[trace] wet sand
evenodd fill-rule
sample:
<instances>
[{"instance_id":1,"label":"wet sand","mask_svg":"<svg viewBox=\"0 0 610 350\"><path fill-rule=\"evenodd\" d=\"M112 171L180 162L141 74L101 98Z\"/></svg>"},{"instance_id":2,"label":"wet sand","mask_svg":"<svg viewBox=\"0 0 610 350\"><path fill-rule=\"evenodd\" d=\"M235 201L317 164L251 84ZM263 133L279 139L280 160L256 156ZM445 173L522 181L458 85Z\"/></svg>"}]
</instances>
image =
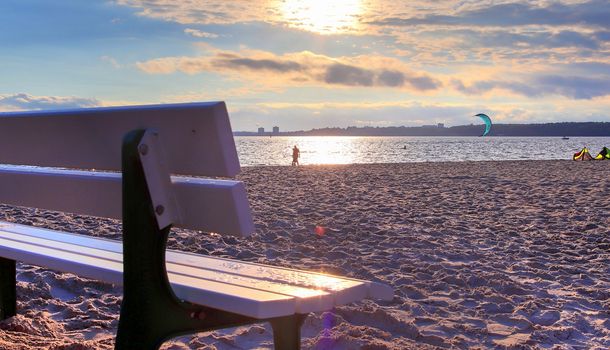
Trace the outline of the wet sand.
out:
<instances>
[{"instance_id":1,"label":"wet sand","mask_svg":"<svg viewBox=\"0 0 610 350\"><path fill-rule=\"evenodd\" d=\"M224 237L176 229L169 247L206 254L326 272L387 283L396 290L392 302L365 301L308 316L302 331L303 349L434 349L438 348L573 349L610 349L610 162L531 161L428 163L244 168L239 178L246 183L257 231L249 238ZM121 299L120 287L38 267L18 263L18 316L0 322L0 349L112 349ZM120 223L116 221L28 209L2 206L3 220L111 238L120 239ZM165 344L163 349L267 349L273 347L270 326L262 324L177 338Z\"/></svg>"}]
</instances>

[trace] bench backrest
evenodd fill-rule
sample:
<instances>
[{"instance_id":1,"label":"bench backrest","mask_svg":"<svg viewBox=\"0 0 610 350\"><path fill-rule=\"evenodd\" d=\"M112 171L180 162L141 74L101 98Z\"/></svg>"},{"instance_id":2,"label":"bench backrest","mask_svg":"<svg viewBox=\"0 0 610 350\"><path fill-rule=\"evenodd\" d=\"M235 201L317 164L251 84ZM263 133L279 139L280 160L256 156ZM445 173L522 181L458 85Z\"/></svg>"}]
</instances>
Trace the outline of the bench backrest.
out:
<instances>
[{"instance_id":1,"label":"bench backrest","mask_svg":"<svg viewBox=\"0 0 610 350\"><path fill-rule=\"evenodd\" d=\"M224 102L98 108L44 112L26 112L0 113L0 163L13 165L0 167L0 202L10 204L116 218L121 218L121 176L114 173L96 171L121 171L121 142L125 134L134 129L153 129L158 131L159 140L166 157L165 162L170 173L193 176L233 177L239 172L239 163L227 111ZM172 176L172 185L180 210L181 221L177 226L201 230L244 235L254 231L244 185L239 182ZM45 169L13 166L16 165L62 168L58 169Z\"/></svg>"},{"instance_id":2,"label":"bench backrest","mask_svg":"<svg viewBox=\"0 0 610 350\"><path fill-rule=\"evenodd\" d=\"M233 177L239 172L239 163L226 108L224 102L97 108L44 112L39 111L33 112L0 113L0 163L56 167L121 171L121 150L122 140L126 133L135 129L153 128L158 130L161 142L168 156L167 161L170 172L174 174Z\"/></svg>"}]
</instances>

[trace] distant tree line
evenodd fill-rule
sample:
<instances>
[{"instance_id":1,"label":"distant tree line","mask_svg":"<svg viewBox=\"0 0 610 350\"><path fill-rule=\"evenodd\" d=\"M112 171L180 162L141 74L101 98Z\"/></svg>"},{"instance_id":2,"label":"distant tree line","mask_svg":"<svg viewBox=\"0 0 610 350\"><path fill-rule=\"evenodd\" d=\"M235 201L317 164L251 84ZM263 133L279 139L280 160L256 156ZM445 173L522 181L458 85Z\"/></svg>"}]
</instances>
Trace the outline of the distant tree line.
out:
<instances>
[{"instance_id":1,"label":"distant tree line","mask_svg":"<svg viewBox=\"0 0 610 350\"><path fill-rule=\"evenodd\" d=\"M480 136L484 130L484 125L471 125L473 124L448 127L429 126L409 127L402 126L396 127L356 127L338 128L338 127L315 129L304 131L281 132L273 135L284 136ZM489 136L553 136L557 137L568 136L610 136L610 122L562 122L560 123L528 124L493 124ZM236 132L233 134L242 136L261 135L254 132ZM272 135L266 132L265 136Z\"/></svg>"}]
</instances>

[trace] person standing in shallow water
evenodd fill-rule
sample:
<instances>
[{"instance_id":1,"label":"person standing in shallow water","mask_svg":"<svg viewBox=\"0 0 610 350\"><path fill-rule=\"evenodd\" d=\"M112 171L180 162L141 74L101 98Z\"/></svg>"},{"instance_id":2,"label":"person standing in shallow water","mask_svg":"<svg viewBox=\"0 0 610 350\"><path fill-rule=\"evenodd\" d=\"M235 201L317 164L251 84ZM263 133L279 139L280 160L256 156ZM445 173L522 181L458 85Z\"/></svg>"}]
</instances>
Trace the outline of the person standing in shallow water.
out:
<instances>
[{"instance_id":1,"label":"person standing in shallow water","mask_svg":"<svg viewBox=\"0 0 610 350\"><path fill-rule=\"evenodd\" d=\"M293 148L292 159L292 166L299 165L299 163L298 159L300 156L300 152L299 148L295 145Z\"/></svg>"}]
</instances>

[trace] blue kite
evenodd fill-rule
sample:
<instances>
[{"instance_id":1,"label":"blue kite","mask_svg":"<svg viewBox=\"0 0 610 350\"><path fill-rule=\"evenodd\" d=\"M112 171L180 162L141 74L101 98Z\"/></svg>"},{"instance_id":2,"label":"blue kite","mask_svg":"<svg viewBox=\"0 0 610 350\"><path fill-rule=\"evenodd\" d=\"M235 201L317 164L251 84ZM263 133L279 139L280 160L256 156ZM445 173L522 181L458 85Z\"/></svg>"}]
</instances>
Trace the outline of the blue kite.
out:
<instances>
[{"instance_id":1,"label":"blue kite","mask_svg":"<svg viewBox=\"0 0 610 350\"><path fill-rule=\"evenodd\" d=\"M485 130L483 134L480 136L486 136L489 132L491 128L492 124L490 117L485 114L480 113L475 115L476 117L480 117L485 123Z\"/></svg>"}]
</instances>

